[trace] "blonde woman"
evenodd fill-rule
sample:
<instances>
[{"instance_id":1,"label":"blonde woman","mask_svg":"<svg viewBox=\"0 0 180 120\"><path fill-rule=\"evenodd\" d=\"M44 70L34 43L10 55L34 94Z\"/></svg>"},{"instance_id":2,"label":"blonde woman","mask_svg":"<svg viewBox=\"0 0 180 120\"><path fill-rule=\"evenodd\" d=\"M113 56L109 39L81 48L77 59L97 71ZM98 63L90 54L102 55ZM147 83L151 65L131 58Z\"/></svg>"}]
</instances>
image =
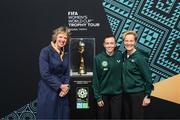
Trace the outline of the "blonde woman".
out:
<instances>
[{"instance_id":1,"label":"blonde woman","mask_svg":"<svg viewBox=\"0 0 180 120\"><path fill-rule=\"evenodd\" d=\"M67 94L69 90L69 67L68 69L69 64L68 49L66 49L66 46L69 41L70 37L70 31L67 27L63 26L61 26L53 31L52 40L50 44L46 47L43 48L40 53L39 60L39 64L40 74L41 78L38 85L37 114L37 119L68 119L69 117L69 110L68 99Z\"/></svg>"},{"instance_id":2,"label":"blonde woman","mask_svg":"<svg viewBox=\"0 0 180 120\"><path fill-rule=\"evenodd\" d=\"M129 119L142 119L143 117L143 108L144 106L148 106L150 103L151 102L150 99L151 92L153 88L152 82L151 73L148 66L147 59L144 55L143 56L142 50L136 48L137 36L136 32L132 31L128 31L123 34L123 40L124 46L126 50L123 55L123 70L122 74L123 78L123 85L124 97L123 95L125 110L125 117Z\"/></svg>"}]
</instances>

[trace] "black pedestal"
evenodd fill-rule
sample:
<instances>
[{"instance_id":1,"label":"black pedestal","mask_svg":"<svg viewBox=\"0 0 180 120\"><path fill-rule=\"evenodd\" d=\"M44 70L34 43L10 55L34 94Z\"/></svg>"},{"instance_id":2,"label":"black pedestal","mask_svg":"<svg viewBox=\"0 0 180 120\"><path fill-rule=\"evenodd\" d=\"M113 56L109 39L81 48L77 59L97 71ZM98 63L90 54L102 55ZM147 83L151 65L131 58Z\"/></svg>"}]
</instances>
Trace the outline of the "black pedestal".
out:
<instances>
[{"instance_id":1,"label":"black pedestal","mask_svg":"<svg viewBox=\"0 0 180 120\"><path fill-rule=\"evenodd\" d=\"M70 79L70 84L71 86L69 98L70 104L70 119L95 119L96 117L96 104L93 93L92 86L92 76L77 76L73 77L73 75Z\"/></svg>"}]
</instances>

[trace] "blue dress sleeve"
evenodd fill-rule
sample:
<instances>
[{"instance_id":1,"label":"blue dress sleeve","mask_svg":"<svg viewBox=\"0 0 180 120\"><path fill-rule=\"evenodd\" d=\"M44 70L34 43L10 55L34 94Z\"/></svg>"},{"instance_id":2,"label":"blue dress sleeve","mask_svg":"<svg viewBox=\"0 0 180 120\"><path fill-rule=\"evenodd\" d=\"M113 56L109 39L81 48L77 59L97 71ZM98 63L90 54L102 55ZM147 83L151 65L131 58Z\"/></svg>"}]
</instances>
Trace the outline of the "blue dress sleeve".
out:
<instances>
[{"instance_id":1,"label":"blue dress sleeve","mask_svg":"<svg viewBox=\"0 0 180 120\"><path fill-rule=\"evenodd\" d=\"M70 79L69 74L69 69L67 69L64 76L63 77L64 81L63 84L69 84Z\"/></svg>"}]
</instances>

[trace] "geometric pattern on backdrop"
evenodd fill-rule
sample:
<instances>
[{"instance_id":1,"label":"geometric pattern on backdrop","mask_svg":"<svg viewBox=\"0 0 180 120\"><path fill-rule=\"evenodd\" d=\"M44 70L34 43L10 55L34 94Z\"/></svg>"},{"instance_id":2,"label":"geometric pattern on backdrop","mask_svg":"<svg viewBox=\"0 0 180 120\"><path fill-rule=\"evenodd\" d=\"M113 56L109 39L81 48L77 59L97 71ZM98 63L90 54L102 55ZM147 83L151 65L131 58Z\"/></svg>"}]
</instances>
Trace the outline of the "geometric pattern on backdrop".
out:
<instances>
[{"instance_id":1,"label":"geometric pattern on backdrop","mask_svg":"<svg viewBox=\"0 0 180 120\"><path fill-rule=\"evenodd\" d=\"M149 57L150 66L154 83L168 78L180 73L180 29L180 2L175 0L113 0L115 1L109 0L103 0L103 6L112 31L116 38L120 50L124 52L124 48L122 44L122 34L127 30L135 30L138 34L138 47L150 53L150 59Z\"/></svg>"},{"instance_id":2,"label":"geometric pattern on backdrop","mask_svg":"<svg viewBox=\"0 0 180 120\"><path fill-rule=\"evenodd\" d=\"M14 111L10 114L6 116L3 118L1 119L4 120L35 120L36 118L37 104L37 100L35 100L29 103L30 104L25 105L19 109Z\"/></svg>"},{"instance_id":3,"label":"geometric pattern on backdrop","mask_svg":"<svg viewBox=\"0 0 180 120\"><path fill-rule=\"evenodd\" d=\"M177 0L119 0L102 0L102 4L112 31L116 38L120 50L123 51L124 49L122 43L122 38L121 36L124 31L129 30L135 30L138 34L138 47L150 53L150 57L149 59L150 63L150 67L152 71L152 75L154 83L180 73L180 64L179 66L180 58L180 22L179 18L180 14L180 2ZM35 100L30 103L17 110L14 111L10 114L1 119L35 119L36 111L36 107L37 101Z\"/></svg>"}]
</instances>

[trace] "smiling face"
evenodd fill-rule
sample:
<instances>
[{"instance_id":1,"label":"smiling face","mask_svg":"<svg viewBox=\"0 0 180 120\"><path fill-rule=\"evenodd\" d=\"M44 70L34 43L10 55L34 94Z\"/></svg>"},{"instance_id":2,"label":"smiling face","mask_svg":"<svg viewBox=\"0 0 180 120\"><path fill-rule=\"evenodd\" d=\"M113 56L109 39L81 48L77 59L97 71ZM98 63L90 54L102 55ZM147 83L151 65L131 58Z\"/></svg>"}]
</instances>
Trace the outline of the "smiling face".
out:
<instances>
[{"instance_id":1,"label":"smiling face","mask_svg":"<svg viewBox=\"0 0 180 120\"><path fill-rule=\"evenodd\" d=\"M64 26L59 26L61 27L54 29L56 30L53 30L52 38L52 42L56 45L54 46L58 48L57 49L63 48L68 42L69 42L71 33L70 32L69 28Z\"/></svg>"},{"instance_id":2,"label":"smiling face","mask_svg":"<svg viewBox=\"0 0 180 120\"><path fill-rule=\"evenodd\" d=\"M105 37L104 43L104 45L103 43L105 50L106 48L106 52L109 54L112 54L113 53L116 46L116 42L114 37L107 37L106 39Z\"/></svg>"},{"instance_id":3,"label":"smiling face","mask_svg":"<svg viewBox=\"0 0 180 120\"><path fill-rule=\"evenodd\" d=\"M62 32L60 33L56 36L55 44L57 48L61 48L65 46L67 42L67 38L68 40L67 35L67 34Z\"/></svg>"},{"instance_id":4,"label":"smiling face","mask_svg":"<svg viewBox=\"0 0 180 120\"><path fill-rule=\"evenodd\" d=\"M124 44L125 49L129 52L133 51L135 48L136 44L136 40L134 35L132 34L127 34L124 38L123 42Z\"/></svg>"}]
</instances>

